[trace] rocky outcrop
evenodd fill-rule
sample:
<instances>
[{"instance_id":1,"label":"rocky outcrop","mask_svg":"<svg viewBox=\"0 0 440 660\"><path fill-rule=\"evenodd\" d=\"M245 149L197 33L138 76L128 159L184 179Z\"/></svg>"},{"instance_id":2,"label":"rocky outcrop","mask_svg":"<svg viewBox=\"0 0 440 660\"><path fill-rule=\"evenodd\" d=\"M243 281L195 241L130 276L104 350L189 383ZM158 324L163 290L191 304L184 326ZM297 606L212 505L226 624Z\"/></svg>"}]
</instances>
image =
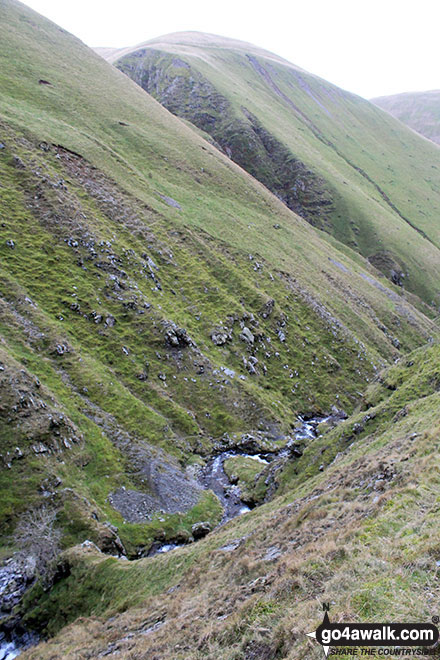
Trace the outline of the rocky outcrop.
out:
<instances>
[{"instance_id":1,"label":"rocky outcrop","mask_svg":"<svg viewBox=\"0 0 440 660\"><path fill-rule=\"evenodd\" d=\"M211 532L212 528L211 524L205 520L201 522L195 523L192 527L192 534L195 541L202 538Z\"/></svg>"},{"instance_id":2,"label":"rocky outcrop","mask_svg":"<svg viewBox=\"0 0 440 660\"><path fill-rule=\"evenodd\" d=\"M7 426L9 433L0 441L0 460L4 467L11 469L12 463L16 461L21 461L33 456L46 457L52 454L57 454L70 449L83 440L82 435L70 419L58 408L52 403L50 393L40 383L38 379L24 369L19 369L18 364L8 357L5 352L0 350L0 422Z\"/></svg>"}]
</instances>

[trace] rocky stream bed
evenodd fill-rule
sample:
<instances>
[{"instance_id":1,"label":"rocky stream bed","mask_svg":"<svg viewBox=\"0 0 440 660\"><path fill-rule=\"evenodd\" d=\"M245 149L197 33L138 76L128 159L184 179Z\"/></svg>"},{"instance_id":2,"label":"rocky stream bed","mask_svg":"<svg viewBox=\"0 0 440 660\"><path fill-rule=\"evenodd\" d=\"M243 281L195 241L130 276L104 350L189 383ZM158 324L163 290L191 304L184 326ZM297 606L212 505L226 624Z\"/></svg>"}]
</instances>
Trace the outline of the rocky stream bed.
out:
<instances>
[{"instance_id":1,"label":"rocky stream bed","mask_svg":"<svg viewBox=\"0 0 440 660\"><path fill-rule=\"evenodd\" d=\"M293 436L287 443L277 449L272 448L266 451L251 443L246 450L246 445L221 451L211 458L201 472L200 480L204 489L212 490L219 500L223 508L224 513L219 526L224 524L233 518L248 512L259 504L251 503L244 498L241 488L228 475L225 469L225 462L229 459L237 456L259 462L263 470L268 465L267 482L273 477L270 470L270 466L281 467L285 462L301 455L300 446L316 437L319 424L332 420L336 422L340 417L342 411L338 411L330 416L319 416L303 418L299 418L300 424ZM160 544L154 544L149 552L149 556L171 551L185 544L184 542L168 542ZM209 526L202 527L200 523L195 526L195 540L202 537L212 530Z\"/></svg>"},{"instance_id":2,"label":"rocky stream bed","mask_svg":"<svg viewBox=\"0 0 440 660\"><path fill-rule=\"evenodd\" d=\"M251 435L247 436L237 445L231 442L220 443L217 451L200 471L199 476L200 488L213 491L223 507L223 516L218 526L222 525L237 516L244 514L265 501L251 502L245 496L235 477L227 472L224 465L228 460L237 457L258 462L268 487L266 499L275 491L270 489L276 473L287 462L300 456L305 445L316 437L318 426L325 422L335 426L346 414L334 408L330 416L305 416L299 418L299 424L293 436L284 443L280 437L280 444L273 443L266 446L256 442ZM13 558L0 567L0 660L12 660L28 647L38 642L38 636L23 629L18 619L12 615L14 608L20 603L25 592L35 579L35 572L27 561L18 561ZM152 556L172 551L186 543L168 541L163 543L154 543L147 555ZM196 541L212 531L210 524L205 522L198 522L193 527L192 541Z\"/></svg>"},{"instance_id":3,"label":"rocky stream bed","mask_svg":"<svg viewBox=\"0 0 440 660\"><path fill-rule=\"evenodd\" d=\"M26 590L32 583L35 577L35 569L30 561L18 561L13 559L8 561L5 565L0 567L0 660L12 660L24 650L38 641L38 636L23 629L18 619L12 615L13 608L19 604Z\"/></svg>"}]
</instances>

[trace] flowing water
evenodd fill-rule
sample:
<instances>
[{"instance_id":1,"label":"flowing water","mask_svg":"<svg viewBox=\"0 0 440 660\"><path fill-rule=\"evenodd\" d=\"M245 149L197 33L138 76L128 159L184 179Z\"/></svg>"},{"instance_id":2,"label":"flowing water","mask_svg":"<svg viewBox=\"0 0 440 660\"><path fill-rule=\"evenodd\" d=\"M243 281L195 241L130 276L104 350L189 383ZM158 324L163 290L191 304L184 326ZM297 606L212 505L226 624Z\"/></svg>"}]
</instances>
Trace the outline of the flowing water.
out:
<instances>
[{"instance_id":1,"label":"flowing water","mask_svg":"<svg viewBox=\"0 0 440 660\"><path fill-rule=\"evenodd\" d=\"M258 461L263 465L267 465L278 457L287 458L290 453L289 443L278 452L249 454L239 450L230 450L222 452L209 460L202 471L201 482L204 488L212 490L219 500L223 507L224 513L220 525L235 517L251 511L250 507L241 499L241 491L239 487L231 483L224 469L224 464L227 459L234 456L240 456ZM316 417L306 420L300 417L301 426L295 431L294 442L307 441L315 438L317 426L328 419L327 417ZM166 543L154 549L153 554L166 553L184 544Z\"/></svg>"},{"instance_id":2,"label":"flowing water","mask_svg":"<svg viewBox=\"0 0 440 660\"><path fill-rule=\"evenodd\" d=\"M12 660L20 654L21 650L17 647L15 643L13 642L2 641L0 644L0 660Z\"/></svg>"},{"instance_id":3,"label":"flowing water","mask_svg":"<svg viewBox=\"0 0 440 660\"><path fill-rule=\"evenodd\" d=\"M224 510L224 514L220 525L235 517L250 512L250 507L242 501L240 488L236 485L231 483L224 469L224 461L231 457L239 455L260 462L262 466L267 465L278 457L288 458L289 454L289 443L278 452L266 453L262 452L251 454L236 450L228 450L217 455L208 461L202 472L201 481L204 488L212 490L221 502ZM25 649L37 642L36 638L27 633L21 635L15 634L9 639L0 631L0 660L13 660ZM318 424L328 419L323 417L316 417L306 421L300 417L301 426L296 432L294 437L295 441L305 441L314 439L316 435L316 429ZM161 554L169 552L182 545L181 543L172 543L168 542L156 547L150 556L154 554Z\"/></svg>"},{"instance_id":4,"label":"flowing water","mask_svg":"<svg viewBox=\"0 0 440 660\"><path fill-rule=\"evenodd\" d=\"M9 640L4 633L0 633L0 660L12 660L18 656L19 656L22 651L37 643L39 638L34 634L25 632L21 634L13 633Z\"/></svg>"}]
</instances>

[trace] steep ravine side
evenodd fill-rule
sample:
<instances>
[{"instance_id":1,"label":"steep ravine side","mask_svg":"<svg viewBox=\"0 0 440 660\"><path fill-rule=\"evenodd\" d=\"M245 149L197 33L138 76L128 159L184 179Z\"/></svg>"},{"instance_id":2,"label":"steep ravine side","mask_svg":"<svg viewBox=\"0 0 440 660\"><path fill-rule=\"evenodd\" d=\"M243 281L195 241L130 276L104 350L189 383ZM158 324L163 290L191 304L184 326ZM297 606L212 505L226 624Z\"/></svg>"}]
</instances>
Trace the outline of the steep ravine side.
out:
<instances>
[{"instance_id":1,"label":"steep ravine side","mask_svg":"<svg viewBox=\"0 0 440 660\"><path fill-rule=\"evenodd\" d=\"M319 428L320 436L310 442L301 460L304 468L294 474L299 465L293 462L284 495L212 532L201 542L129 564L107 559L92 549L78 547L65 557L71 573L60 580L50 597L42 593L29 619L50 621L53 632L79 615L87 616L62 629L54 638L23 655L28 660L50 660L55 654L72 660L85 647L92 657L119 657L123 660L151 657L178 660L249 658L256 660L320 660L323 649L306 635L322 622L322 602L331 602L330 619L365 622L391 620L430 621L439 599L438 571L439 551L438 499L439 391L439 344L416 351L382 373L366 392L356 413L332 430ZM65 595L73 595L73 608Z\"/></svg>"},{"instance_id":2,"label":"steep ravine side","mask_svg":"<svg viewBox=\"0 0 440 660\"><path fill-rule=\"evenodd\" d=\"M421 138L374 105L252 45L208 34L194 33L173 33L113 55L112 61L173 113L188 122L301 216L368 259L389 279L435 307L439 306L440 236L438 221L440 152L436 146Z\"/></svg>"},{"instance_id":3,"label":"steep ravine side","mask_svg":"<svg viewBox=\"0 0 440 660\"><path fill-rule=\"evenodd\" d=\"M227 98L219 92L209 80L182 58L153 48L139 50L117 62L117 67L125 73L175 115L189 121L213 139L215 145L264 185L291 209L319 228L328 229L327 213L333 208L332 192L329 185L298 158L281 142L265 128L255 115L242 105L238 113Z\"/></svg>"},{"instance_id":4,"label":"steep ravine side","mask_svg":"<svg viewBox=\"0 0 440 660\"><path fill-rule=\"evenodd\" d=\"M350 414L357 405L367 382L408 351L430 341L437 331L424 304L384 279L374 267L298 217L250 175L176 118L133 82L65 32L14 0L2 0L0 7L0 250L0 537L3 559L20 550L32 558L32 551L20 532L45 516L51 544L64 551L54 573L52 564L25 602L26 625L52 634L80 615L108 615L108 599L118 614L145 601L144 588L177 604L175 591L163 594L184 580L194 558L203 560L205 546L225 537L221 552L230 552L262 522L255 552L270 563L281 556L272 539L274 525L264 516L279 513L282 501L270 499L297 479L266 456L286 451L289 467L304 449L295 445L299 412L310 416L328 413L333 404ZM228 481L236 481L250 506L268 498L263 506L216 529L223 512L210 486L198 480L222 454ZM99 658L112 654L119 633L101 649L87 640L81 651L56 649L52 656L84 655ZM242 578L238 600L259 591L252 560L247 566L231 562ZM148 635L164 622L164 609L145 606L141 630ZM211 526L207 539L149 558L154 545L189 541ZM207 559L210 568L227 591L237 576ZM331 450L301 461L318 475ZM209 626L225 616L210 605L204 611ZM200 656L205 660L210 652L200 639ZM206 598L199 588L195 596L198 608ZM224 640L228 660L232 640ZM45 649L30 651L41 660Z\"/></svg>"}]
</instances>

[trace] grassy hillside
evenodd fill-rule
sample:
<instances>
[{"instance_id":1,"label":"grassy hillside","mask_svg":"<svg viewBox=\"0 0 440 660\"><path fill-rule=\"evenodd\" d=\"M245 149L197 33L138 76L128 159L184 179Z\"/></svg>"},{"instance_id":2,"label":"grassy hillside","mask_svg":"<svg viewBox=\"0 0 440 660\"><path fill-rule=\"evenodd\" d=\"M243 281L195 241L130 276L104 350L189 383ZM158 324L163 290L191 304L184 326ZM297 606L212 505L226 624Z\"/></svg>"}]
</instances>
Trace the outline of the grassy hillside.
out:
<instances>
[{"instance_id":1,"label":"grassy hillside","mask_svg":"<svg viewBox=\"0 0 440 660\"><path fill-rule=\"evenodd\" d=\"M433 90L425 92L410 92L389 96L385 96L372 99L373 103L389 113L400 121L430 140L440 145L440 90Z\"/></svg>"},{"instance_id":2,"label":"grassy hillside","mask_svg":"<svg viewBox=\"0 0 440 660\"><path fill-rule=\"evenodd\" d=\"M331 621L430 621L439 599L438 570L440 541L438 523L440 401L439 396L439 346L417 351L378 377L368 390L356 415L312 443L302 458L308 470L293 475L285 494L251 513L226 525L199 543L159 557L128 564L85 550L76 550L69 555L71 575L60 582L50 598L44 595L30 616L50 620L52 630L75 618L78 612L88 617L70 625L51 641L24 655L28 660L43 660L55 657L75 658L85 648L93 658L107 652L124 660L151 657L177 660L288 659L319 660L324 651L305 635L322 622L321 602L331 602ZM100 586L96 592L90 589L91 582Z\"/></svg>"},{"instance_id":3,"label":"grassy hillside","mask_svg":"<svg viewBox=\"0 0 440 660\"><path fill-rule=\"evenodd\" d=\"M208 510L191 514L186 522L174 517L147 525L123 525L121 515L109 505L108 495L123 487L158 495L161 470L171 474L167 498L175 482L192 491L187 466L210 453L216 438L227 432L259 431L287 434L301 410L328 410L336 399L350 411L366 379L389 360L428 339L432 324L392 287L384 286L367 264L339 252L252 179L76 39L15 2L1 4L2 98L1 196L2 316L5 402L1 416L8 425L2 439L4 485L13 483L2 503L3 532L10 533L20 512L49 496L73 513L66 515L66 545L87 535L98 541L104 532L101 523L116 524L129 553L140 552L158 534L172 535L178 527L209 515L216 519L216 505L205 498ZM46 401L65 419L65 432L53 426L52 413L43 422L39 411ZM214 344L212 334L220 330L227 334L223 345ZM159 473L137 468L139 462L157 465ZM247 325L254 339L248 343L239 335ZM96 525L92 514L95 505L99 513ZM259 365L251 371L248 356ZM53 434L67 440L56 445Z\"/></svg>"},{"instance_id":4,"label":"grassy hillside","mask_svg":"<svg viewBox=\"0 0 440 660\"><path fill-rule=\"evenodd\" d=\"M214 36L196 33L176 33L111 54L110 59L123 71L172 111L211 135L224 152L263 183L292 209L366 257L387 276L434 305L439 305L438 292L440 234L437 220L440 207L439 171L440 152L372 104L299 69L286 61L251 45Z\"/></svg>"},{"instance_id":5,"label":"grassy hillside","mask_svg":"<svg viewBox=\"0 0 440 660\"><path fill-rule=\"evenodd\" d=\"M166 638L157 657L177 657L173 644L191 645L204 604L212 627L218 619L226 634L215 648L203 629L199 657L236 648L238 658L249 639L258 651L265 616L279 611L271 602L259 602L260 582L240 589L254 579L253 559L268 551L272 521L275 543L281 542L291 502L328 486L326 465L347 448L350 424L362 424L362 392L385 368L415 349L435 365L436 347L421 349L439 336L432 309L413 294L386 280L374 266L335 238L312 227L188 125L180 121L125 76L69 34L14 0L0 1L0 455L0 540L3 559L19 548L13 533L26 511L54 511L63 551L50 592L38 581L24 603L26 625L54 634L79 616L109 616L135 606L149 607L154 627L165 609L145 600L149 596L175 603L175 643ZM212 533L207 539L166 555L143 559L155 542L192 540L193 524L204 522L215 528L223 513L219 499L199 479L200 471L223 446L238 448L247 442L278 451L293 439L298 413L328 413L333 404L356 416L312 445L300 461L286 460L264 486L252 484L260 497L281 495ZM51 645L30 651L28 657L96 657L120 637L94 620L64 633ZM250 533L250 545L238 562L228 560L236 555L211 554L217 546ZM374 387L371 395L377 421L386 426L388 389ZM425 372L424 389L436 383L434 367L423 371L419 360L410 372L414 379L401 395L411 393ZM180 604L188 614L195 608L194 630L180 643ZM218 588L229 592L221 615L210 602ZM181 597L164 593L181 580L194 580ZM251 483L250 465L234 462L229 468ZM228 607L243 615L243 626L229 630ZM148 629L127 611L127 624L143 632ZM421 389L414 407L420 416L425 409L418 399L428 391ZM251 605L249 621L239 603ZM87 637L95 623L97 630L94 642ZM121 551L134 561L116 560ZM363 428L359 437L363 442L370 430ZM380 462L372 447L372 466ZM434 415L424 415L427 430ZM346 500L345 485L337 496ZM204 570L207 583L199 585Z\"/></svg>"}]
</instances>

